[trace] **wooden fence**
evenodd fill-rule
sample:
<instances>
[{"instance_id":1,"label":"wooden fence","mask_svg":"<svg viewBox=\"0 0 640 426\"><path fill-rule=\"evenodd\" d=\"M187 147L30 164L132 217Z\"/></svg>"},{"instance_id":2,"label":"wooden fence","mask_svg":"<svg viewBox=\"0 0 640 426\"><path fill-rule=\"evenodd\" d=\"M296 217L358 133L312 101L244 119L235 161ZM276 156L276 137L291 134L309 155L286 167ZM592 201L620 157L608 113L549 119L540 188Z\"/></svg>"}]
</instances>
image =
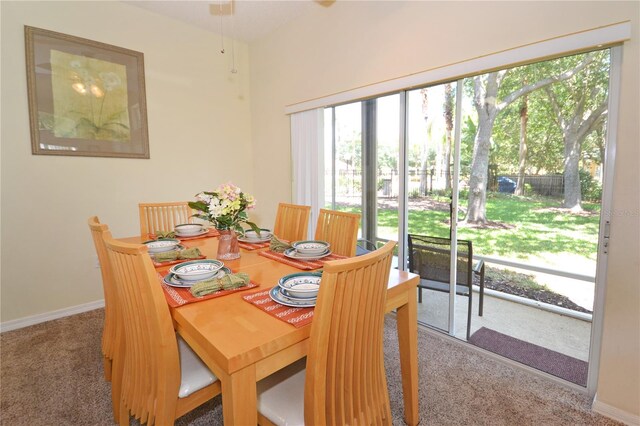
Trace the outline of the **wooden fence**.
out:
<instances>
[{"instance_id":1,"label":"wooden fence","mask_svg":"<svg viewBox=\"0 0 640 426\"><path fill-rule=\"evenodd\" d=\"M554 197L564 197L564 177L560 174L555 174L553 175L525 175L524 184L525 182L525 195L532 195L527 193L527 186L528 184L533 192L538 195ZM500 175L500 177L505 177L511 179L516 183L518 179L517 175Z\"/></svg>"},{"instance_id":2,"label":"wooden fence","mask_svg":"<svg viewBox=\"0 0 640 426\"><path fill-rule=\"evenodd\" d=\"M545 196L562 198L564 194L564 179L562 174L553 174L549 175L525 175L525 195L531 195L535 194ZM443 173L425 172L410 169L408 183L408 194L417 194L421 192L420 184L421 178L425 178L426 192L429 193L435 190L440 190L444 189L446 178ZM361 182L362 178L360 170L339 170L336 185L336 193L340 195L356 196L361 195ZM398 194L398 173L395 169L378 175L378 196L386 198L396 198ZM490 174L488 187L490 191L498 191L497 178L505 177L517 182L517 175ZM461 188L466 188L466 180L463 176ZM331 175L325 177L327 182L331 182Z\"/></svg>"}]
</instances>

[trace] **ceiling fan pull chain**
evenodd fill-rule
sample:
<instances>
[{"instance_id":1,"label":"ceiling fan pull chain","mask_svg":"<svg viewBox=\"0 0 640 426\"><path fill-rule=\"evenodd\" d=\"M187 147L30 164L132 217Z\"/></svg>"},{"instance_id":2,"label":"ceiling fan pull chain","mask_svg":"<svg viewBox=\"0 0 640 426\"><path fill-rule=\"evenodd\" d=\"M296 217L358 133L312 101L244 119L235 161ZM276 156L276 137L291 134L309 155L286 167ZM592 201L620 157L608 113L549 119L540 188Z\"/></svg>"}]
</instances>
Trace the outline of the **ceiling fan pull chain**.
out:
<instances>
[{"instance_id":1,"label":"ceiling fan pull chain","mask_svg":"<svg viewBox=\"0 0 640 426\"><path fill-rule=\"evenodd\" d=\"M235 22L234 17L233 15L235 11L232 11L231 18L231 29L232 35L231 33L232 51L232 66L231 73L236 74L238 71L236 67L235 50Z\"/></svg>"},{"instance_id":2,"label":"ceiling fan pull chain","mask_svg":"<svg viewBox=\"0 0 640 426\"><path fill-rule=\"evenodd\" d=\"M220 18L220 24L221 44L221 51L220 51L223 55L225 52L224 45L224 41L223 22L223 18L222 3L219 4Z\"/></svg>"}]
</instances>

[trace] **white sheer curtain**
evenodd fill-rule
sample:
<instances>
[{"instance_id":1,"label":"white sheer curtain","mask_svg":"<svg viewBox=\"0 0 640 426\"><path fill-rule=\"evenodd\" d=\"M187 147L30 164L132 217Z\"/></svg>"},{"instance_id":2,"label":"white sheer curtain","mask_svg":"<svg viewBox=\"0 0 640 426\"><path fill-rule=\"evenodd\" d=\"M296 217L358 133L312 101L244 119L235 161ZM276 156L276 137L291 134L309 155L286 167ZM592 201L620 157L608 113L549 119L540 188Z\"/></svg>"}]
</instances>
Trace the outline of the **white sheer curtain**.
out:
<instances>
[{"instance_id":1,"label":"white sheer curtain","mask_svg":"<svg viewBox=\"0 0 640 426\"><path fill-rule=\"evenodd\" d=\"M291 139L293 192L293 203L312 206L309 224L309 236L313 237L319 210L324 204L324 159L323 155L324 135L324 112L321 108L291 114Z\"/></svg>"}]
</instances>

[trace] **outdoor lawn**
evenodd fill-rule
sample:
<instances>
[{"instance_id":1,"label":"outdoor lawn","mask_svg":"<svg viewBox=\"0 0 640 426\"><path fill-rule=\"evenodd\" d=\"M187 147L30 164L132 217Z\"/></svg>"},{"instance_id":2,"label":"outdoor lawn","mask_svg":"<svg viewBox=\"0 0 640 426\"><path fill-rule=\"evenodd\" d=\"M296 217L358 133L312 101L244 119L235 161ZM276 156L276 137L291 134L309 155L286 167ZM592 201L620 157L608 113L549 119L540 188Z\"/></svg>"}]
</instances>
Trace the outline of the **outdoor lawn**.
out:
<instances>
[{"instance_id":1,"label":"outdoor lawn","mask_svg":"<svg viewBox=\"0 0 640 426\"><path fill-rule=\"evenodd\" d=\"M458 239L472 240L475 254L505 258L554 267L581 273L588 273L595 268L599 223L599 204L582 202L584 213L573 214L561 207L561 200L545 197L520 197L498 193L487 193L487 217L489 224L484 227L469 227L461 223L458 228ZM409 198L409 233L445 237L449 236L449 214L448 197L429 197ZM380 199L378 214L378 236L382 238L397 239L398 214L396 201ZM359 211L361 207L342 203L338 208L342 210ZM464 211L460 211L460 219L464 218ZM466 202L463 196L460 201Z\"/></svg>"}]
</instances>

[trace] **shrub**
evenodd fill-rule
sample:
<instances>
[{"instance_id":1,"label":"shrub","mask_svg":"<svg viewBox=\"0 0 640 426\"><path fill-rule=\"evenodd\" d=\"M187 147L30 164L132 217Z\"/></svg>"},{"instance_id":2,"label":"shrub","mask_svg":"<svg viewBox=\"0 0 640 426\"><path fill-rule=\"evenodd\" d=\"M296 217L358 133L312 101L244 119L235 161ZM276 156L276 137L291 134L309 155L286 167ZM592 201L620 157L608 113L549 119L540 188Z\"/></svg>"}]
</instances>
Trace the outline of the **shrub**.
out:
<instances>
[{"instance_id":1,"label":"shrub","mask_svg":"<svg viewBox=\"0 0 640 426\"><path fill-rule=\"evenodd\" d=\"M408 195L409 198L412 199L423 197L419 189L415 189L411 191L410 191Z\"/></svg>"},{"instance_id":2,"label":"shrub","mask_svg":"<svg viewBox=\"0 0 640 426\"><path fill-rule=\"evenodd\" d=\"M588 171L583 169L579 169L579 174L581 186L582 199L588 201L593 201L597 202L601 201L602 193L602 187L600 183L594 179Z\"/></svg>"},{"instance_id":3,"label":"shrub","mask_svg":"<svg viewBox=\"0 0 640 426\"><path fill-rule=\"evenodd\" d=\"M522 195L533 195L534 193L534 191L532 185L529 183L525 183L524 186L524 194Z\"/></svg>"}]
</instances>

